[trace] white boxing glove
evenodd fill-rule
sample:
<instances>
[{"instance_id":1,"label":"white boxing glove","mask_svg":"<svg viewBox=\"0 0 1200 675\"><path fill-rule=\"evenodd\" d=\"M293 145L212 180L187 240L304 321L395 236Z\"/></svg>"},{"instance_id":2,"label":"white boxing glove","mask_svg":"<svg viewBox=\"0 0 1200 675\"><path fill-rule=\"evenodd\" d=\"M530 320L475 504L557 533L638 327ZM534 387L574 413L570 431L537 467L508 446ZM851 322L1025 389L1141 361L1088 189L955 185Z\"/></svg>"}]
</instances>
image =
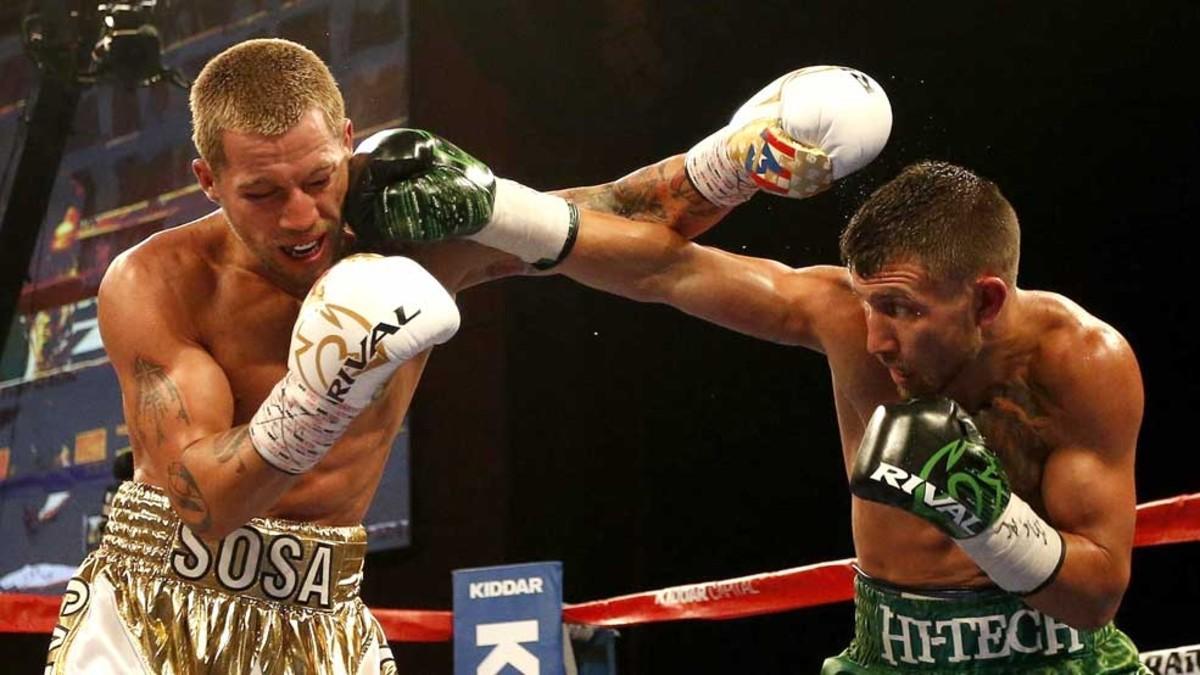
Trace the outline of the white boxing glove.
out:
<instances>
[{"instance_id":1,"label":"white boxing glove","mask_svg":"<svg viewBox=\"0 0 1200 675\"><path fill-rule=\"evenodd\" d=\"M363 254L348 257L334 265L316 282L305 299L293 329L287 371L252 418L249 426L251 442L264 460L281 470L295 475L307 471L321 459L360 411L369 405L400 365L454 335L461 319L453 299L440 283L414 261L406 258Z\"/></svg>"},{"instance_id":2,"label":"white boxing glove","mask_svg":"<svg viewBox=\"0 0 1200 675\"><path fill-rule=\"evenodd\" d=\"M891 133L892 113L886 93L873 78L857 70L836 66L816 66L796 70L777 79L744 103L728 125L699 142L687 154L686 169L694 185L709 201L722 206L734 206L747 200L760 190L793 198L803 198L822 192L835 181L865 166L879 154Z\"/></svg>"}]
</instances>

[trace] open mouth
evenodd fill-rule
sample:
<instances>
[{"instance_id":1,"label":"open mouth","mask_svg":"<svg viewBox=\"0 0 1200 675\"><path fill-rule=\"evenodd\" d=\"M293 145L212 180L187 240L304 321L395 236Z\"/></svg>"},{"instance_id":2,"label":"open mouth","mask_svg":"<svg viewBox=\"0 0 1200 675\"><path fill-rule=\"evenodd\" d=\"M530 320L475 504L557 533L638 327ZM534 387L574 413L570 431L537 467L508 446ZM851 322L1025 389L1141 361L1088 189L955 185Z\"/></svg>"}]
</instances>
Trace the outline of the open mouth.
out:
<instances>
[{"instance_id":1,"label":"open mouth","mask_svg":"<svg viewBox=\"0 0 1200 675\"><path fill-rule=\"evenodd\" d=\"M316 257L320 253L325 237L323 236L315 240L302 244L294 246L281 247L285 254L289 257L296 260L308 260Z\"/></svg>"}]
</instances>

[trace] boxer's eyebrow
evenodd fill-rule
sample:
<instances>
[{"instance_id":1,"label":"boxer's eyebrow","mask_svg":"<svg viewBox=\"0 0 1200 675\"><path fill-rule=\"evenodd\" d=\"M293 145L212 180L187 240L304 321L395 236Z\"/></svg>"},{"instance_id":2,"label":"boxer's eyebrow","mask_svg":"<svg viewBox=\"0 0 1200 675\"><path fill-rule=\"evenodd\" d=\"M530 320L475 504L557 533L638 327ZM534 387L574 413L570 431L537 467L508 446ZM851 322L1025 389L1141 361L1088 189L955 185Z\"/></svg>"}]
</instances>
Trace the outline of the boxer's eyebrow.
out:
<instances>
[{"instance_id":1,"label":"boxer's eyebrow","mask_svg":"<svg viewBox=\"0 0 1200 675\"><path fill-rule=\"evenodd\" d=\"M315 175L322 172L331 171L334 167L334 162L326 162L317 167L310 171L308 175L310 178Z\"/></svg>"},{"instance_id":2,"label":"boxer's eyebrow","mask_svg":"<svg viewBox=\"0 0 1200 675\"><path fill-rule=\"evenodd\" d=\"M862 288L852 286L850 291L860 300L866 301L887 300L898 300L915 301L916 297L908 291L898 287L886 287L881 289L872 287Z\"/></svg>"},{"instance_id":3,"label":"boxer's eyebrow","mask_svg":"<svg viewBox=\"0 0 1200 675\"><path fill-rule=\"evenodd\" d=\"M269 178L260 176L251 180L241 183L236 186L238 190L243 190L245 189L263 186L269 186L273 187L274 183Z\"/></svg>"},{"instance_id":4,"label":"boxer's eyebrow","mask_svg":"<svg viewBox=\"0 0 1200 675\"><path fill-rule=\"evenodd\" d=\"M275 183L271 178L264 176L258 176L244 182L239 183L235 186L239 190L249 189L264 186L274 187ZM327 161L309 171L304 180L308 180L320 173L332 171L335 166L335 162Z\"/></svg>"},{"instance_id":5,"label":"boxer's eyebrow","mask_svg":"<svg viewBox=\"0 0 1200 675\"><path fill-rule=\"evenodd\" d=\"M889 300L915 300L914 296L902 290L893 288L889 288L877 292L871 296L874 298Z\"/></svg>"}]
</instances>

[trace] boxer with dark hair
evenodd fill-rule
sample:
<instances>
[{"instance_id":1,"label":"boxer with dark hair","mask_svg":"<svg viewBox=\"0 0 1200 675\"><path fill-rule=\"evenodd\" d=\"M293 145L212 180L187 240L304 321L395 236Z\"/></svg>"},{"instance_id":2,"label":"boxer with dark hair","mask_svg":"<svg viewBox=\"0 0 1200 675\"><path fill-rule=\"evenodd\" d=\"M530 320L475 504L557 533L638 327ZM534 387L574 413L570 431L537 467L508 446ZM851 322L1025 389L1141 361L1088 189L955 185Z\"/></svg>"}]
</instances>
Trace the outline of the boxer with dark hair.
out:
<instances>
[{"instance_id":1,"label":"boxer with dark hair","mask_svg":"<svg viewBox=\"0 0 1200 675\"><path fill-rule=\"evenodd\" d=\"M855 637L846 653L826 661L823 673L926 672L1119 673L1140 672L1135 646L1111 623L1128 583L1135 516L1134 457L1144 404L1140 371L1130 345L1116 330L1064 296L1016 287L1020 236L1016 213L995 184L958 165L922 161L871 194L840 237L844 266L792 267L692 244L671 229L638 231L659 245L659 260L648 267L638 300L668 304L716 324L778 343L801 346L825 354L831 369L844 464L852 494L852 522L857 564ZM599 258L585 266L586 251L578 251L562 265L586 283L627 295L624 269L606 273ZM611 185L596 187L591 202L602 202Z\"/></svg>"}]
</instances>

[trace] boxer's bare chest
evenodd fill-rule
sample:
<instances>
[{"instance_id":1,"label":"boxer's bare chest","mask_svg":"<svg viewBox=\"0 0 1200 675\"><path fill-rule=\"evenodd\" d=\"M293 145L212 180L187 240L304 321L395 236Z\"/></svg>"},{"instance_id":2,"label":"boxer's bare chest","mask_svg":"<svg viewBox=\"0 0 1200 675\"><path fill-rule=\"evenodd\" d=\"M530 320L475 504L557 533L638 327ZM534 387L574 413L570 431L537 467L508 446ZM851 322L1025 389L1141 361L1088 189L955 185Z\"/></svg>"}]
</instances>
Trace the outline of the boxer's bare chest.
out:
<instances>
[{"instance_id":1,"label":"boxer's bare chest","mask_svg":"<svg viewBox=\"0 0 1200 675\"><path fill-rule=\"evenodd\" d=\"M230 274L219 286L199 316L199 339L225 373L234 397L235 425L247 422L286 370L291 331L299 310L300 301L283 292L251 279L238 279L236 274Z\"/></svg>"},{"instance_id":2,"label":"boxer's bare chest","mask_svg":"<svg viewBox=\"0 0 1200 675\"><path fill-rule=\"evenodd\" d=\"M939 587L946 586L969 586L986 582L978 568L939 530L922 519L887 506L855 499L853 503L852 518L856 551L861 567L870 574L903 585ZM1055 405L1045 391L1033 382L1027 371L1013 373L988 389L984 401L971 412L990 449L997 455L1009 478L1012 489L1038 510L1044 512L1041 490L1042 475L1048 456L1057 445L1059 422L1054 413ZM882 375L848 381L837 387L839 421L848 472L852 465L868 418L877 405L900 400L884 370Z\"/></svg>"},{"instance_id":3,"label":"boxer's bare chest","mask_svg":"<svg viewBox=\"0 0 1200 675\"><path fill-rule=\"evenodd\" d=\"M1013 490L1039 508L1041 503L1039 494L1043 469L1048 457L1062 437L1055 403L1047 392L1034 381L1027 366L1007 375L987 388L981 404L967 407L984 437L988 448L997 455L1009 478ZM848 469L857 450L867 420L877 405L899 401L895 389L885 375L859 384L840 394L857 414L840 414Z\"/></svg>"}]
</instances>

